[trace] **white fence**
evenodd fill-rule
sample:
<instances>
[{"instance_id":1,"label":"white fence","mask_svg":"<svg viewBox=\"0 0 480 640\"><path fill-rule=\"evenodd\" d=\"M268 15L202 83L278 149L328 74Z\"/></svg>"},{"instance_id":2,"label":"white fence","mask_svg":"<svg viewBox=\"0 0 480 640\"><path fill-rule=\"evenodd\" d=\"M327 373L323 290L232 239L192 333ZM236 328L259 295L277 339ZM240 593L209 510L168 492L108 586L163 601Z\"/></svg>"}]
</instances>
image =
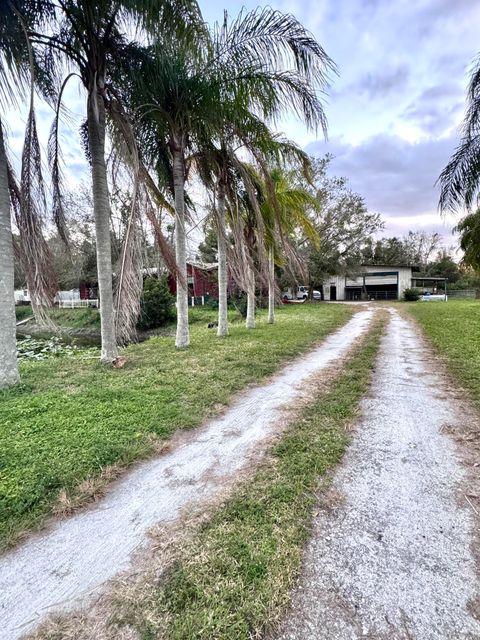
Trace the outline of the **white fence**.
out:
<instances>
[{"instance_id":1,"label":"white fence","mask_svg":"<svg viewBox=\"0 0 480 640\"><path fill-rule=\"evenodd\" d=\"M84 308L93 307L98 308L98 299L75 299L66 299L58 301L59 308Z\"/></svg>"}]
</instances>

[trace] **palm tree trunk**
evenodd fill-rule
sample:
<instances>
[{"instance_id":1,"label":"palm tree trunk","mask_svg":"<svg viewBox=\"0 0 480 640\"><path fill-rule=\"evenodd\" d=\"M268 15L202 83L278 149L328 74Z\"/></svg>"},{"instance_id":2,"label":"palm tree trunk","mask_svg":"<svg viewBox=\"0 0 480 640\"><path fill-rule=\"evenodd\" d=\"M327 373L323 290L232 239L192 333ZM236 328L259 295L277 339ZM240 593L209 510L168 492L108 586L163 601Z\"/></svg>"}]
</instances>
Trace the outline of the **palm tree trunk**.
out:
<instances>
[{"instance_id":1,"label":"palm tree trunk","mask_svg":"<svg viewBox=\"0 0 480 640\"><path fill-rule=\"evenodd\" d=\"M177 319L176 342L176 347L180 348L187 347L189 343L188 306L188 295L186 253L185 212L184 190L185 174L183 151L183 147L175 141L172 146L173 160L173 177L175 201L175 250L177 266L176 293Z\"/></svg>"},{"instance_id":2,"label":"palm tree trunk","mask_svg":"<svg viewBox=\"0 0 480 640\"><path fill-rule=\"evenodd\" d=\"M273 325L275 316L275 282L274 259L274 251L272 246L269 249L268 263L269 261L268 268L269 269L268 276L268 323Z\"/></svg>"},{"instance_id":3,"label":"palm tree trunk","mask_svg":"<svg viewBox=\"0 0 480 640\"><path fill-rule=\"evenodd\" d=\"M0 119L0 388L15 384L20 381L16 351L16 323L14 297L14 258L11 227L10 204L5 143L4 143L2 123Z\"/></svg>"},{"instance_id":4,"label":"palm tree trunk","mask_svg":"<svg viewBox=\"0 0 480 640\"><path fill-rule=\"evenodd\" d=\"M247 309L246 324L246 328L251 329L255 329L255 275L253 270L249 264L247 267Z\"/></svg>"},{"instance_id":5,"label":"palm tree trunk","mask_svg":"<svg viewBox=\"0 0 480 640\"><path fill-rule=\"evenodd\" d=\"M218 184L217 205L218 245L218 323L217 335L223 337L228 335L227 293L228 274L227 273L226 239L225 210L225 186L221 178Z\"/></svg>"},{"instance_id":6,"label":"palm tree trunk","mask_svg":"<svg viewBox=\"0 0 480 640\"><path fill-rule=\"evenodd\" d=\"M110 223L110 208L107 175L105 159L105 107L103 98L99 96L96 87L89 94L87 109L88 132L92 169L93 197L96 237L97 272L99 289L101 324L101 361L107 363L112 363L118 356L115 331L115 322L113 300L112 269Z\"/></svg>"}]
</instances>

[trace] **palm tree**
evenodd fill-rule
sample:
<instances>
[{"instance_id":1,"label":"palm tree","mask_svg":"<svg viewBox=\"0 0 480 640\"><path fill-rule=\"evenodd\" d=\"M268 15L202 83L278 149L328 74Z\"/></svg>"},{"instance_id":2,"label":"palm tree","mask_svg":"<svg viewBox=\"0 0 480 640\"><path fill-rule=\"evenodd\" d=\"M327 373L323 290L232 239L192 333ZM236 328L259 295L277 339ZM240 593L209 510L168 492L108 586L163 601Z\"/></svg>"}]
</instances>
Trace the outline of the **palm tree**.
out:
<instances>
[{"instance_id":1,"label":"palm tree","mask_svg":"<svg viewBox=\"0 0 480 640\"><path fill-rule=\"evenodd\" d=\"M44 17L50 13L47 5L39 0L10 0L1 3L0 10L0 109L15 105L18 98L25 93L24 89L30 85L30 77L32 70L31 52L27 39L26 30L34 21L39 25ZM9 170L5 137L4 120L0 112L0 301L0 388L17 383L20 379L16 354L16 327L14 301L14 256L11 223L11 210ZM33 110L31 108L29 122L33 121Z\"/></svg>"},{"instance_id":2,"label":"palm tree","mask_svg":"<svg viewBox=\"0 0 480 640\"><path fill-rule=\"evenodd\" d=\"M96 238L97 264L100 302L102 347L101 360L106 363L112 363L117 356L117 349L113 300L110 225L110 201L105 156L106 126L109 107L117 102L118 94L111 82L111 65L127 51L127 42L123 34L125 26L129 24L156 31L164 29L183 33L188 26L201 22L198 4L193 0L86 0L49 0L56 9L60 18L53 33L41 33L36 31L31 34L33 41L46 47L51 71L58 74L65 64L77 73L87 94L87 108L86 129L92 177Z\"/></svg>"},{"instance_id":3,"label":"palm tree","mask_svg":"<svg viewBox=\"0 0 480 640\"><path fill-rule=\"evenodd\" d=\"M0 307L0 388L17 383L20 380L16 353L16 323L14 293L14 259L11 224L10 207L10 200L8 184L7 160L3 126L0 118L0 298L1 302Z\"/></svg>"},{"instance_id":4,"label":"palm tree","mask_svg":"<svg viewBox=\"0 0 480 640\"><path fill-rule=\"evenodd\" d=\"M273 185L273 193L269 193L268 189L264 186L263 201L261 206L266 232L266 243L268 254L268 323L274 324L275 292L275 265L281 266L285 265L285 258L281 257L282 249L288 261L300 264L296 253L295 238L296 231L300 231L315 244L319 244L319 235L308 215L309 210L318 209L319 203L318 199L312 196L307 189L297 184L294 170L286 171L277 165L270 173L270 178Z\"/></svg>"},{"instance_id":5,"label":"palm tree","mask_svg":"<svg viewBox=\"0 0 480 640\"><path fill-rule=\"evenodd\" d=\"M441 174L438 181L441 189L439 206L442 211L450 210L454 211L463 206L469 209L478 201L480 182L480 57L473 68L467 93L467 105L466 114L463 122L461 139L453 155Z\"/></svg>"}]
</instances>

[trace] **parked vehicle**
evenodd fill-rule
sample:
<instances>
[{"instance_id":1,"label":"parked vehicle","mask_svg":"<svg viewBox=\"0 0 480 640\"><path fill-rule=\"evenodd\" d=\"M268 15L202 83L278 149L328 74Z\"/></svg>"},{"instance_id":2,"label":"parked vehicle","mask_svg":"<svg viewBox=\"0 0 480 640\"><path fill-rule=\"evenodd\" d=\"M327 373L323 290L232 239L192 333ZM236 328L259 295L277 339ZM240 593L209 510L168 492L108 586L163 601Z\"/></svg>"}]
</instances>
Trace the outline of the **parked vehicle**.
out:
<instances>
[{"instance_id":1,"label":"parked vehicle","mask_svg":"<svg viewBox=\"0 0 480 640\"><path fill-rule=\"evenodd\" d=\"M301 286L298 288L297 295L297 299L307 299L309 295L309 288L305 286ZM321 294L318 290L313 290L313 298L319 300L321 299Z\"/></svg>"},{"instance_id":2,"label":"parked vehicle","mask_svg":"<svg viewBox=\"0 0 480 640\"><path fill-rule=\"evenodd\" d=\"M308 299L309 293L309 288L305 286L300 286L297 291L296 298L293 294L290 288L282 293L282 300L287 301L300 300L304 300ZM317 300L321 300L321 294L318 290L313 290L313 298Z\"/></svg>"}]
</instances>

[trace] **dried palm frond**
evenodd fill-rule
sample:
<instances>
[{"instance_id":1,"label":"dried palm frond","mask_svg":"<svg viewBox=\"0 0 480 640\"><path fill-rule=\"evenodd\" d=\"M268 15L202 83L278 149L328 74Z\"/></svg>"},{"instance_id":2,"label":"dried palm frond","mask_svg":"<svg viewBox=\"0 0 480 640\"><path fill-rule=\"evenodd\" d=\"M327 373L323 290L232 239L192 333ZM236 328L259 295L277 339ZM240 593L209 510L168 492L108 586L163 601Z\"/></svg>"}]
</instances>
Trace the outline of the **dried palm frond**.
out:
<instances>
[{"instance_id":1,"label":"dried palm frond","mask_svg":"<svg viewBox=\"0 0 480 640\"><path fill-rule=\"evenodd\" d=\"M16 224L19 230L20 240L19 246L20 262L26 278L34 314L38 324L55 326L48 316L46 309L53 306L58 287L56 275L53 264L53 257L43 234L47 208L40 147L37 130L34 105L35 85L35 67L33 51L28 36L26 28L19 16L19 21L24 32L28 51L30 71L30 101L27 119L21 165L21 180L19 185L11 164L7 167L11 200Z\"/></svg>"},{"instance_id":2,"label":"dried palm frond","mask_svg":"<svg viewBox=\"0 0 480 640\"><path fill-rule=\"evenodd\" d=\"M60 115L62 107L62 99L65 88L69 80L78 74L70 73L65 79L61 85L56 104L55 111L55 116L51 128L48 141L47 153L50 169L52 181L53 203L53 219L58 231L60 237L68 250L69 244L65 213L63 203L63 177L61 169L62 157L59 141L59 135Z\"/></svg>"},{"instance_id":3,"label":"dried palm frond","mask_svg":"<svg viewBox=\"0 0 480 640\"><path fill-rule=\"evenodd\" d=\"M172 248L165 237L155 214L154 202L160 207L174 214L174 209L157 186L141 159L136 140L134 128L119 100L114 99L110 101L108 112L114 125L113 138L118 156L131 171L135 177L135 187L141 210L146 216L152 225L158 248L167 267L172 275L177 279L180 275Z\"/></svg>"},{"instance_id":4,"label":"dried palm frond","mask_svg":"<svg viewBox=\"0 0 480 640\"><path fill-rule=\"evenodd\" d=\"M15 220L20 236L19 249L20 263L25 275L35 317L38 323L44 326L55 326L48 316L46 309L53 306L56 293L58 289L52 254L43 234L43 230L46 213L46 202L43 178L41 168L41 158L34 111L31 109L28 116L24 147L22 155L21 182L20 187L11 164L8 168L9 185Z\"/></svg>"},{"instance_id":5,"label":"dried palm frond","mask_svg":"<svg viewBox=\"0 0 480 640\"><path fill-rule=\"evenodd\" d=\"M143 286L141 239L141 216L143 212L152 224L157 245L165 263L173 275L178 271L173 252L164 235L155 213L151 195L153 190L156 199L161 201L162 205L166 202L162 195L156 188L152 189L153 181L141 161L132 126L120 104L110 105L110 112L115 124L113 133L114 151L111 159L112 177L115 183L125 167L129 173L133 186L131 208L119 261L114 291L116 313L115 320L117 342L123 345L136 340L136 326L140 313L141 297Z\"/></svg>"},{"instance_id":6,"label":"dried palm frond","mask_svg":"<svg viewBox=\"0 0 480 640\"><path fill-rule=\"evenodd\" d=\"M116 309L115 320L116 337L119 344L126 344L136 340L136 326L140 312L140 303L143 286L142 267L142 255L140 243L141 237L139 219L138 182L134 188L130 214L122 250L117 271L117 276L114 288L114 305Z\"/></svg>"}]
</instances>

